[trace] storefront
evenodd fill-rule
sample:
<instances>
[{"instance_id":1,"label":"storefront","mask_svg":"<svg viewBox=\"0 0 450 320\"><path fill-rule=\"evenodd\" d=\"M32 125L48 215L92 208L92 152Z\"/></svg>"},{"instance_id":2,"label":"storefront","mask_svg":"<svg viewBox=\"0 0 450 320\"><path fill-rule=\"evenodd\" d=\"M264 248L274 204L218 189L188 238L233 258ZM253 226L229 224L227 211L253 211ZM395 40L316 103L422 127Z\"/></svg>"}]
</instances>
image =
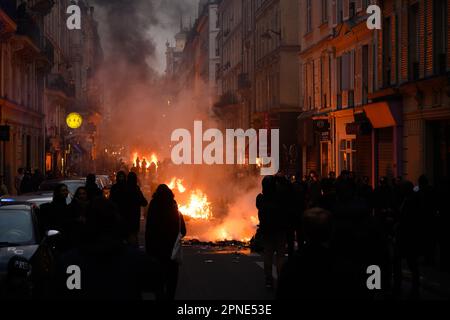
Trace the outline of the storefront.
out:
<instances>
[{"instance_id":1,"label":"storefront","mask_svg":"<svg viewBox=\"0 0 450 320\"><path fill-rule=\"evenodd\" d=\"M301 172L303 175L307 175L312 171L314 171L323 177L328 176L329 172L334 170L332 154L332 142L331 125L328 114L317 114L313 111L303 113L298 118L298 143L301 149Z\"/></svg>"},{"instance_id":2,"label":"storefront","mask_svg":"<svg viewBox=\"0 0 450 320\"><path fill-rule=\"evenodd\" d=\"M314 137L318 146L319 144L320 160L320 166L318 172L322 177L327 177L330 171L333 171L331 166L332 162L331 153L331 133L330 128L331 128L328 116L318 116L313 118Z\"/></svg>"},{"instance_id":3,"label":"storefront","mask_svg":"<svg viewBox=\"0 0 450 320\"><path fill-rule=\"evenodd\" d=\"M332 120L334 132L333 145L335 164L335 170L338 174L344 170L352 171L356 171L356 141L357 125L355 124L354 111L353 109L348 109L337 111L332 113Z\"/></svg>"},{"instance_id":4,"label":"storefront","mask_svg":"<svg viewBox=\"0 0 450 320\"><path fill-rule=\"evenodd\" d=\"M401 103L396 101L389 102L380 102L369 104L359 108L342 110L332 113L334 132L334 138L333 143L335 154L335 164L337 173L347 170L352 172L358 177L368 177L374 187L381 176L391 178L401 175L402 151L402 132Z\"/></svg>"},{"instance_id":5,"label":"storefront","mask_svg":"<svg viewBox=\"0 0 450 320\"><path fill-rule=\"evenodd\" d=\"M405 171L407 179L415 183L422 174L426 175L432 184L437 184L444 178L449 176L450 170L450 108L446 107L438 107L433 109L430 108L405 114L405 123L404 142L406 146L405 151L407 161L405 163Z\"/></svg>"}]
</instances>

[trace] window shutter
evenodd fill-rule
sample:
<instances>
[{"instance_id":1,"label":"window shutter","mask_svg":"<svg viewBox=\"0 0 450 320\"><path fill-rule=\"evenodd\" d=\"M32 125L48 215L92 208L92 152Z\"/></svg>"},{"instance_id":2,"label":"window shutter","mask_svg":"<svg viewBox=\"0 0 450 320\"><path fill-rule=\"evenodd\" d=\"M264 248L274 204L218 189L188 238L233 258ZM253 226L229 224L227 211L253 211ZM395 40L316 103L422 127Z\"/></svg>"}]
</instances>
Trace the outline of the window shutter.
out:
<instances>
[{"instance_id":1,"label":"window shutter","mask_svg":"<svg viewBox=\"0 0 450 320\"><path fill-rule=\"evenodd\" d=\"M350 66L349 79L349 84L350 90L354 90L355 86L355 50L352 50L350 53L349 57L350 63L349 61Z\"/></svg>"},{"instance_id":2,"label":"window shutter","mask_svg":"<svg viewBox=\"0 0 450 320\"><path fill-rule=\"evenodd\" d=\"M363 7L362 0L356 0L356 12L358 13L362 11L362 5Z\"/></svg>"},{"instance_id":3,"label":"window shutter","mask_svg":"<svg viewBox=\"0 0 450 320\"><path fill-rule=\"evenodd\" d=\"M336 57L336 84L337 86L336 91L337 93L341 93L342 91L342 78L343 80L342 73L342 56L338 56L340 57Z\"/></svg>"},{"instance_id":4,"label":"window shutter","mask_svg":"<svg viewBox=\"0 0 450 320\"><path fill-rule=\"evenodd\" d=\"M322 95L326 95L326 101L324 101L324 106L325 108L329 107L330 96L329 87L330 82L329 77L330 77L329 72L329 57L327 53L323 58L324 62L323 64L324 70L323 74L324 76L324 80L323 78L324 84Z\"/></svg>"},{"instance_id":5,"label":"window shutter","mask_svg":"<svg viewBox=\"0 0 450 320\"><path fill-rule=\"evenodd\" d=\"M348 91L350 86L349 80L350 80L349 74L350 68L350 61L349 57L350 57L348 53L347 53L342 56L342 67L341 71L342 85L342 91Z\"/></svg>"},{"instance_id":6,"label":"window shutter","mask_svg":"<svg viewBox=\"0 0 450 320\"><path fill-rule=\"evenodd\" d=\"M359 46L356 51L355 62L355 104L358 105L362 104L362 47Z\"/></svg>"},{"instance_id":7,"label":"window shutter","mask_svg":"<svg viewBox=\"0 0 450 320\"><path fill-rule=\"evenodd\" d=\"M331 7L332 22L332 26L335 27L337 26L337 0L332 0Z\"/></svg>"},{"instance_id":8,"label":"window shutter","mask_svg":"<svg viewBox=\"0 0 450 320\"><path fill-rule=\"evenodd\" d=\"M347 21L349 18L349 1L351 0L343 0L343 21Z\"/></svg>"},{"instance_id":9,"label":"window shutter","mask_svg":"<svg viewBox=\"0 0 450 320\"><path fill-rule=\"evenodd\" d=\"M368 59L369 63L368 70L368 92L371 93L373 92L373 77L374 61L373 48L373 44L369 44L368 47Z\"/></svg>"}]
</instances>

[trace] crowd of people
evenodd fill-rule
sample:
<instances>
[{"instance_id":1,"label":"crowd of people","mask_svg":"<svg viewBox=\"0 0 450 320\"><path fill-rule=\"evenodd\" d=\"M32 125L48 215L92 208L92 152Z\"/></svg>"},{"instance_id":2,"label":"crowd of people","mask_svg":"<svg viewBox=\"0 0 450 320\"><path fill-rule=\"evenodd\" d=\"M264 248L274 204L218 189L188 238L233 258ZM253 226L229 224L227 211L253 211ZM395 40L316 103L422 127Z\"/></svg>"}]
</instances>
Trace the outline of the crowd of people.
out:
<instances>
[{"instance_id":1,"label":"crowd of people","mask_svg":"<svg viewBox=\"0 0 450 320\"><path fill-rule=\"evenodd\" d=\"M109 199L105 198L95 182L95 175L89 175L86 180L86 186L78 189L69 205L67 199L69 192L66 185L60 184L55 188L52 202L42 205L38 213L38 218L42 232L53 230L60 231L57 247L59 258L49 294L56 294L56 298L79 299L142 299L142 292L153 292L158 300L174 300L178 277L178 264L172 258L172 249L177 238L180 224L182 234L186 235L186 228L182 216L178 214L178 207L171 190L165 185L159 186L153 196L148 209L145 234L146 248L145 252L139 250L138 237L141 225L141 208L148 206L148 202L138 185L136 173L118 172L115 183L111 190ZM67 266L78 265L82 271L82 290L69 290L66 285L67 277Z\"/></svg>"},{"instance_id":2,"label":"crowd of people","mask_svg":"<svg viewBox=\"0 0 450 320\"><path fill-rule=\"evenodd\" d=\"M304 178L297 176L293 182L283 176L265 177L262 184L262 192L256 199L260 222L259 230L264 248L266 287L273 287L272 267L275 258L278 276L277 297L281 299L304 298L364 298L385 297L398 298L402 296L403 265L405 261L412 275L410 296L418 299L420 292L421 266L428 265L449 272L448 250L449 204L446 198L450 193L448 180L433 188L425 176L420 177L417 186L401 178L392 179L382 178L374 190L367 177L358 178L351 172L344 170L338 178L333 172L321 180L314 171ZM381 270L382 291L371 291L367 289L368 266L378 266ZM283 266L286 252L290 258Z\"/></svg>"},{"instance_id":3,"label":"crowd of people","mask_svg":"<svg viewBox=\"0 0 450 320\"><path fill-rule=\"evenodd\" d=\"M14 186L16 194L19 195L25 194L38 191L40 185L46 178L39 169L35 169L33 173L31 169L19 168L16 175L14 179Z\"/></svg>"}]
</instances>

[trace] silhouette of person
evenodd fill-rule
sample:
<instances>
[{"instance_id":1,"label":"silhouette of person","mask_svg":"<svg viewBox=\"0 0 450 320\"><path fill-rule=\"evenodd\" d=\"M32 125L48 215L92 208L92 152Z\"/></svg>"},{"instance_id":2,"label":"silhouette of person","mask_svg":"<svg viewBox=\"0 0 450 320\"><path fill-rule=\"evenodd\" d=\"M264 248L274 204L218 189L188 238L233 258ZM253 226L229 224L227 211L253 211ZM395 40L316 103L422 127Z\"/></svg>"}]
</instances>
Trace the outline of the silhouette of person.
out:
<instances>
[{"instance_id":1,"label":"silhouette of person","mask_svg":"<svg viewBox=\"0 0 450 320\"><path fill-rule=\"evenodd\" d=\"M165 271L163 282L163 290L159 294L162 299L173 300L175 297L178 280L179 266L177 262L172 259L172 252L179 233L184 237L187 233L185 223L183 217L178 210L178 206L173 193L167 185L160 185L154 194L148 210L145 235L146 243L146 251L148 255L155 258L161 265Z\"/></svg>"},{"instance_id":2,"label":"silhouette of person","mask_svg":"<svg viewBox=\"0 0 450 320\"><path fill-rule=\"evenodd\" d=\"M85 244L77 247L63 255L58 261L56 271L55 291L57 299L72 300L142 300L142 293L151 291L160 292L161 268L142 252L122 242L120 215L114 203L103 198L93 199L88 211L86 224L87 234L87 240ZM81 272L81 290L70 290L67 286L67 268L74 265L79 267Z\"/></svg>"},{"instance_id":3,"label":"silhouette of person","mask_svg":"<svg viewBox=\"0 0 450 320\"><path fill-rule=\"evenodd\" d=\"M125 232L125 236L129 243L136 246L138 245L138 234L140 229L141 211L141 207L146 207L148 203L143 194L138 184L137 174L130 172L127 176L125 202L126 210L122 212L122 218L124 225Z\"/></svg>"},{"instance_id":4,"label":"silhouette of person","mask_svg":"<svg viewBox=\"0 0 450 320\"><path fill-rule=\"evenodd\" d=\"M266 285L267 288L273 288L273 267L272 269L274 253L276 253L276 262L277 272L279 276L284 259L285 249L287 239L286 236L288 230L287 225L288 222L287 217L281 209L277 192L276 179L272 176L266 176L262 182L262 193L257 196L256 203L260 225L259 229L263 240L264 254L264 266Z\"/></svg>"}]
</instances>

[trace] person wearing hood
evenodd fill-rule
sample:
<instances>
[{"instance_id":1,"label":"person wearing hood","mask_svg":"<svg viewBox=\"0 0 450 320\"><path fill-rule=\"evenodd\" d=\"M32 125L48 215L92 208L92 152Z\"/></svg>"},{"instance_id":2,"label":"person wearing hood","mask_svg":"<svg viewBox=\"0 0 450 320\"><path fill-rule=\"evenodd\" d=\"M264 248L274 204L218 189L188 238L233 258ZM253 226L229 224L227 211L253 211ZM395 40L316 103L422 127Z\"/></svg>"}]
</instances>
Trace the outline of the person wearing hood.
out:
<instances>
[{"instance_id":1,"label":"person wearing hood","mask_svg":"<svg viewBox=\"0 0 450 320\"><path fill-rule=\"evenodd\" d=\"M130 172L127 178L126 189L126 210L121 212L125 230L124 229L126 240L131 244L137 246L138 244L138 235L140 230L141 212L141 207L146 207L148 204L148 202L144 196L138 184L138 179L136 173Z\"/></svg>"},{"instance_id":2,"label":"person wearing hood","mask_svg":"<svg viewBox=\"0 0 450 320\"><path fill-rule=\"evenodd\" d=\"M167 185L160 185L154 194L148 210L145 235L146 245L146 251L149 256L157 260L163 267L165 271L162 290L159 295L163 300L174 300L178 281L179 265L176 261L172 260L172 255L173 249L180 232L184 238L187 232L183 216L178 210L178 206L173 193Z\"/></svg>"}]
</instances>

